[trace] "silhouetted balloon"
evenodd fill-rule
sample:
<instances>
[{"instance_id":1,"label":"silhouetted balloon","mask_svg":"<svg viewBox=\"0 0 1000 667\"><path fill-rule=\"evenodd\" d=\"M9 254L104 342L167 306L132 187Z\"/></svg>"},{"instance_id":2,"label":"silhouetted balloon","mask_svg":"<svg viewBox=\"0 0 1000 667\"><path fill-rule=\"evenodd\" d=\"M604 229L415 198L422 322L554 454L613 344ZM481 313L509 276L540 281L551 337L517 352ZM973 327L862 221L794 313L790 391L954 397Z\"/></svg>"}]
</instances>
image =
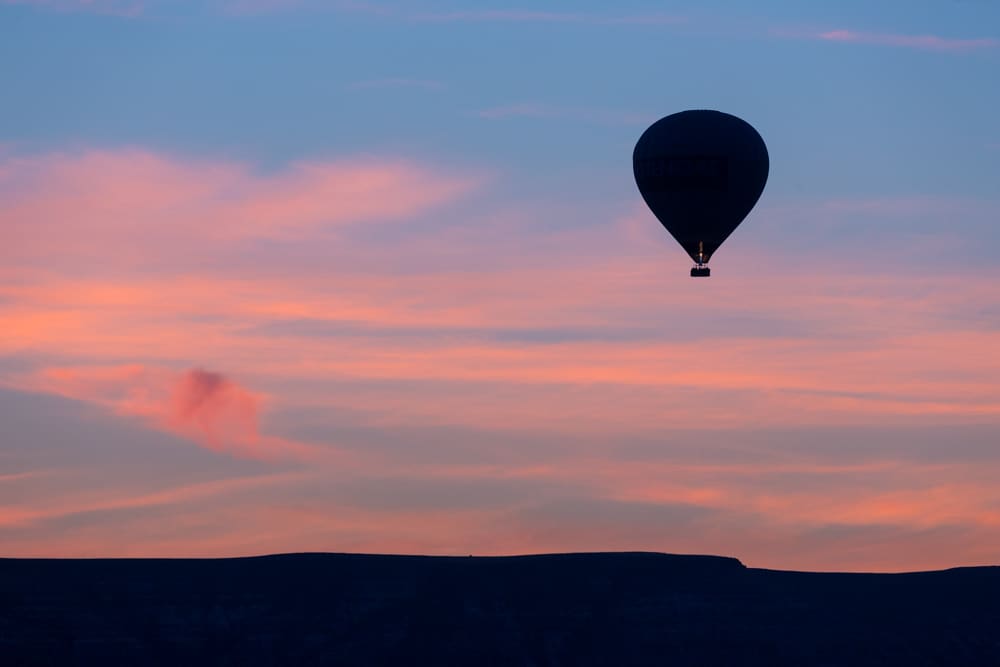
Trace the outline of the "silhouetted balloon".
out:
<instances>
[{"instance_id":1,"label":"silhouetted balloon","mask_svg":"<svg viewBox=\"0 0 1000 667\"><path fill-rule=\"evenodd\" d=\"M688 110L662 118L647 129L637 142L633 155L634 174L640 193L654 214L697 264L691 271L692 276L709 276L707 261L749 213L761 195L767 179L769 162L766 146L757 131L742 119L722 112L709 110Z\"/></svg>"}]
</instances>

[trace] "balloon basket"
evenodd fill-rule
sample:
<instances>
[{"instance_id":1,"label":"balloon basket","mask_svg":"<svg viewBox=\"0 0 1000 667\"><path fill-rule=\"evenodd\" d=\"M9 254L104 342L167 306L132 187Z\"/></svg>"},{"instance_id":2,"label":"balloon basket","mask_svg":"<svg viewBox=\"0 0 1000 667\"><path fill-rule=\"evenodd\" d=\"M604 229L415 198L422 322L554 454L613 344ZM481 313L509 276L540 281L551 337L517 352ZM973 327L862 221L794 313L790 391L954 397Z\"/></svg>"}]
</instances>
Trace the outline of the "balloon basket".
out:
<instances>
[{"instance_id":1,"label":"balloon basket","mask_svg":"<svg viewBox=\"0 0 1000 667\"><path fill-rule=\"evenodd\" d=\"M697 266L691 268L690 275L692 277L710 277L710 268L706 266Z\"/></svg>"}]
</instances>

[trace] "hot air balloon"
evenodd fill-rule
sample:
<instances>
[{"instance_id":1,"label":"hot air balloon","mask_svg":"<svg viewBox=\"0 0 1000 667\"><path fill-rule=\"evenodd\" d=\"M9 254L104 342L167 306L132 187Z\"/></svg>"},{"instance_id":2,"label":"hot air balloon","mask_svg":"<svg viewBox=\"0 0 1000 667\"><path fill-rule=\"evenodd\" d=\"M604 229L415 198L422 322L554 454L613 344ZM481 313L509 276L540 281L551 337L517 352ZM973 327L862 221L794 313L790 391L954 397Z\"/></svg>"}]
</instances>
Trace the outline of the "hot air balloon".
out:
<instances>
[{"instance_id":1,"label":"hot air balloon","mask_svg":"<svg viewBox=\"0 0 1000 667\"><path fill-rule=\"evenodd\" d=\"M638 140L633 153L634 175L641 195L656 217L697 264L691 271L691 277L708 277L710 273L707 263L719 247L749 213L760 197L767 179L769 164L767 149L760 135L750 124L735 116L714 110L687 110L664 117L649 127Z\"/></svg>"}]
</instances>

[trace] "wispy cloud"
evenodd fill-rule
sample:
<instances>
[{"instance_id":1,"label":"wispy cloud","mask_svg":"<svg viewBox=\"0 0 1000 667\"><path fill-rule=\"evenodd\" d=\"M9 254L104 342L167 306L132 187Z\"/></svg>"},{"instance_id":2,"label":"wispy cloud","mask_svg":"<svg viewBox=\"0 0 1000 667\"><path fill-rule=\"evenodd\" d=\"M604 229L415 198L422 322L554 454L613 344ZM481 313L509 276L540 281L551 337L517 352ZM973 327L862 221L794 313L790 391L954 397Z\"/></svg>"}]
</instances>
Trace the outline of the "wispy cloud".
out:
<instances>
[{"instance_id":1,"label":"wispy cloud","mask_svg":"<svg viewBox=\"0 0 1000 667\"><path fill-rule=\"evenodd\" d=\"M687 17L659 12L655 12L624 14L608 13L549 11L508 9L492 9L423 11L406 8L399 6L359 0L342 0L335 5L338 9L403 20L433 22L487 22L510 23L547 23L609 25L673 25L687 22Z\"/></svg>"},{"instance_id":2,"label":"wispy cloud","mask_svg":"<svg viewBox=\"0 0 1000 667\"><path fill-rule=\"evenodd\" d=\"M383 469L313 471L231 477L189 484L155 484L150 492L132 488L80 489L64 484L62 495L0 508L0 524L8 555L227 556L261 552L335 550L392 552L500 554L603 549L651 549L736 555L752 566L822 569L894 570L935 568L957 563L990 563L995 557L989 537L1000 526L993 463L939 465L865 456L849 463L814 463L773 460L738 434L707 434L697 442L699 453L691 463L630 456L630 460L575 447L547 466L420 465ZM752 461L710 462L720 445L743 448ZM867 450L893 431L853 433ZM831 450L843 445L835 434L813 432ZM669 434L661 434L657 447L668 455L674 451ZM804 438L795 445L800 460L807 445ZM774 431L757 435L771 440L784 437ZM74 530L52 530L69 522Z\"/></svg>"},{"instance_id":3,"label":"wispy cloud","mask_svg":"<svg viewBox=\"0 0 1000 667\"><path fill-rule=\"evenodd\" d=\"M16 473L10 473L0 474L0 483L20 481L28 479L38 478L38 477L52 474L52 471L38 470L31 471Z\"/></svg>"},{"instance_id":4,"label":"wispy cloud","mask_svg":"<svg viewBox=\"0 0 1000 667\"><path fill-rule=\"evenodd\" d=\"M873 422L884 418L993 419L1000 409L992 393L996 334L988 317L960 314L992 297L990 282L970 282L959 276L853 275L854 266L837 268L828 255L797 268L768 254L747 254L726 264L729 271L746 275L737 287L721 276L696 292L662 289L664 252L670 252L656 221L646 212L586 231L542 232L464 214L454 226L416 235L403 233L405 219L382 235L325 238L315 226L282 243L280 252L259 250L248 260L223 256L224 241L213 246L212 270L194 275L171 275L182 256L151 230L130 248L142 265L113 266L113 277L80 276L73 263L94 269L93 255L71 256L61 265L68 275L23 273L3 287L6 328L0 351L48 356L72 348L80 360L145 359L150 366L186 364L189 358L259 376L306 382L345 377L375 383L374 394L357 391L349 382L326 395L346 408L364 410L374 402L401 419L503 429L514 423L533 428L607 431L626 423L655 429L700 415L726 427L786 423ZM127 222L142 219L150 197L81 200L78 193L88 182L59 179L57 188L41 188L45 203L96 221L105 253L133 233ZM931 201L885 200L837 201L809 208L827 220L858 215L910 217L922 210L949 218L951 209ZM185 211L201 220L202 190L188 184L217 188L196 164L167 200L178 215L156 219L158 223L192 230ZM269 218L330 205L320 187L273 209ZM61 246L45 237L36 256L51 257ZM159 263L166 275L147 274L159 256L172 260ZM772 213L796 225L804 213ZM567 387L575 387L577 401L558 400ZM419 397L412 396L413 383L427 385ZM11 261L24 261L15 242ZM238 210L250 204L227 202Z\"/></svg>"},{"instance_id":5,"label":"wispy cloud","mask_svg":"<svg viewBox=\"0 0 1000 667\"><path fill-rule=\"evenodd\" d=\"M5 158L0 174L0 227L6 259L0 269L0 357L21 360L2 377L7 386L63 396L101 408L108 422L132 428L137 424L198 443L204 448L163 447L216 465L310 465L318 479L215 487L146 478L144 493L104 470L53 497L41 479L8 479L0 489L2 540L11 555L221 555L292 549L490 553L601 548L734 552L755 565L900 569L980 560L997 527L996 434L1000 419L1000 319L983 311L998 301L996 268L977 267L977 281L950 263L935 273L880 255L878 262L831 250L827 233L856 219L887 222L883 233L919 222L940 240L940 227L993 222L997 204L931 197L887 197L767 204L732 238L710 281L690 281L687 262L648 211L625 204L620 217L606 217L572 201L557 209L536 200L458 205L482 181L416 162L340 160L261 171L240 163L184 159L138 150ZM823 251L797 255L781 244L794 233L817 234ZM581 221L572 227L546 225L554 215ZM171 510L171 506L198 501L199 512ZM46 468L27 453L22 470ZM162 510L170 521L148 520Z\"/></svg>"},{"instance_id":6,"label":"wispy cloud","mask_svg":"<svg viewBox=\"0 0 1000 667\"><path fill-rule=\"evenodd\" d=\"M296 163L276 173L260 173L240 163L180 159L137 150L122 150L7 158L0 163L0 240L20 257L93 256L133 261L139 248L154 249L159 253L170 247L185 253L238 239L295 238L321 229L365 222L404 219L467 194L483 181L475 175L449 173L405 160L363 159ZM117 255L108 247L111 242L119 244Z\"/></svg>"},{"instance_id":7,"label":"wispy cloud","mask_svg":"<svg viewBox=\"0 0 1000 667\"><path fill-rule=\"evenodd\" d=\"M33 6L50 10L71 12L77 11L127 17L135 17L141 15L144 11L147 3L143 0L0 0L0 4Z\"/></svg>"},{"instance_id":8,"label":"wispy cloud","mask_svg":"<svg viewBox=\"0 0 1000 667\"><path fill-rule=\"evenodd\" d=\"M308 477L308 473L294 472L217 480L133 495L122 495L106 491L98 497L76 498L70 503L65 503L65 497L45 506L26 508L0 507L0 528L29 525L41 522L80 515L140 509L202 501L214 497L302 481Z\"/></svg>"},{"instance_id":9,"label":"wispy cloud","mask_svg":"<svg viewBox=\"0 0 1000 667\"><path fill-rule=\"evenodd\" d=\"M966 51L998 47L1000 43L997 39L989 38L967 39L948 38L935 35L910 35L879 33L869 33L841 29L819 33L818 38L822 40L840 42L849 42L893 46L943 51Z\"/></svg>"},{"instance_id":10,"label":"wispy cloud","mask_svg":"<svg viewBox=\"0 0 1000 667\"><path fill-rule=\"evenodd\" d=\"M837 29L816 31L787 29L771 29L771 34L775 36L843 43L864 44L945 52L967 52L1000 48L1000 40L993 38L957 38L928 34L912 35L906 34L859 31L848 29Z\"/></svg>"},{"instance_id":11,"label":"wispy cloud","mask_svg":"<svg viewBox=\"0 0 1000 667\"><path fill-rule=\"evenodd\" d=\"M602 25L673 25L687 22L684 17L662 13L630 14L619 15L576 12L563 12L520 10L488 10L481 10L430 12L409 14L409 16L419 20L449 22L505 22L536 23L568 23Z\"/></svg>"},{"instance_id":12,"label":"wispy cloud","mask_svg":"<svg viewBox=\"0 0 1000 667\"><path fill-rule=\"evenodd\" d=\"M651 115L629 112L578 107L568 107L529 102L497 106L480 110L477 115L483 118L494 120L511 118L570 119L593 123L615 125L640 125L649 121Z\"/></svg>"},{"instance_id":13,"label":"wispy cloud","mask_svg":"<svg viewBox=\"0 0 1000 667\"><path fill-rule=\"evenodd\" d=\"M483 8L479 9L433 10L415 8L404 3L387 3L362 0L220 0L223 11L230 14L255 14L294 10L347 12L403 21L438 23L528 23L610 25L645 25L654 26L673 25L686 22L686 17L663 12L613 13L591 12L553 11L526 9L499 9Z\"/></svg>"}]
</instances>

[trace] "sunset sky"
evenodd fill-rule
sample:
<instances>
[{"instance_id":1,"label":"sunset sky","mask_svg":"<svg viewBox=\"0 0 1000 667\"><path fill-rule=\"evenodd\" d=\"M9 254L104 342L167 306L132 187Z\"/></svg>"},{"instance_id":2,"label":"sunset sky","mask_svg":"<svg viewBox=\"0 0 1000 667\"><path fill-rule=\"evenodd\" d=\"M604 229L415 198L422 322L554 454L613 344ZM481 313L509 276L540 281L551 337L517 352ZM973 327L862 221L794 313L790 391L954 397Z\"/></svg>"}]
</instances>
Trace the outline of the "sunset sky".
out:
<instances>
[{"instance_id":1,"label":"sunset sky","mask_svg":"<svg viewBox=\"0 0 1000 667\"><path fill-rule=\"evenodd\" d=\"M0 556L230 556L299 551L459 554L634 550L733 555L751 567L893 572L1000 562L1000 4L983 0L574 2L422 0L0 0ZM691 280L690 260L644 206L631 175L631 150L644 128L665 114L709 107L741 116L757 128L770 150L770 179L758 206L713 258L711 279Z\"/></svg>"}]
</instances>

